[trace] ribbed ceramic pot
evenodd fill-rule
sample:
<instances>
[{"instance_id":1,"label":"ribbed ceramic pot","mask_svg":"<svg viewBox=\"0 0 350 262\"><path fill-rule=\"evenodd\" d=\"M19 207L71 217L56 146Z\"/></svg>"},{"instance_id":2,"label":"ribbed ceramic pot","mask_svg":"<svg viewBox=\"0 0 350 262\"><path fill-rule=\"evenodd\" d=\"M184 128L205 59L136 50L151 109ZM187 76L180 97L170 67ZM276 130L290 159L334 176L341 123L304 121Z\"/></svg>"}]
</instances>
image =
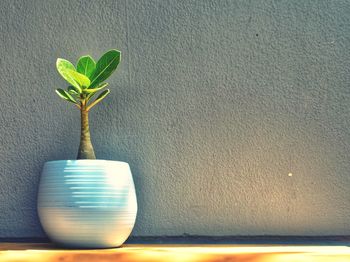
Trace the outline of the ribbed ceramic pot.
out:
<instances>
[{"instance_id":1,"label":"ribbed ceramic pot","mask_svg":"<svg viewBox=\"0 0 350 262\"><path fill-rule=\"evenodd\" d=\"M44 230L52 241L65 246L85 248L104 248L117 247L123 244L130 234L135 222L137 210L137 204L134 184L131 172L128 164L124 162L103 160L61 160L46 162L43 169L39 186L38 201L38 214Z\"/></svg>"}]
</instances>

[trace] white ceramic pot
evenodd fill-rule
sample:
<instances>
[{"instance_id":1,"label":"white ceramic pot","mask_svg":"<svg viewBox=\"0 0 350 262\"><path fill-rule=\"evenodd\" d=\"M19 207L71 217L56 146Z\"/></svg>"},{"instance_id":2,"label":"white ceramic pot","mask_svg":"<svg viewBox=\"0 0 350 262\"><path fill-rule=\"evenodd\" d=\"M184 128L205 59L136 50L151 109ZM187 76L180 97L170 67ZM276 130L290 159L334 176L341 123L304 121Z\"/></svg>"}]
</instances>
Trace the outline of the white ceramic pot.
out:
<instances>
[{"instance_id":1,"label":"white ceramic pot","mask_svg":"<svg viewBox=\"0 0 350 262\"><path fill-rule=\"evenodd\" d=\"M103 160L61 160L46 162L43 169L39 186L38 201L38 214L44 230L52 241L65 246L85 248L102 248L117 247L123 244L130 234L135 222L137 210L137 204L134 184L131 172L128 164L124 162Z\"/></svg>"}]
</instances>

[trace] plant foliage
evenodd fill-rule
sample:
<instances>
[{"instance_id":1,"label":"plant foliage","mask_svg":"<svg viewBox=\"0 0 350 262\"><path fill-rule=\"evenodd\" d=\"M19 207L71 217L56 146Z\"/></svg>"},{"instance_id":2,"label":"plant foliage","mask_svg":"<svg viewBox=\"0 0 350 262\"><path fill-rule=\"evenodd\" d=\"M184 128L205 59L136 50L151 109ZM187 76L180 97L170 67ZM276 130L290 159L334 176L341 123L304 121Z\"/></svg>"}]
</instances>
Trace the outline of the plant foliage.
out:
<instances>
[{"instance_id":1,"label":"plant foliage","mask_svg":"<svg viewBox=\"0 0 350 262\"><path fill-rule=\"evenodd\" d=\"M59 73L69 84L66 90L60 88L56 89L56 93L63 99L74 104L81 109L84 105L84 109L88 111L94 106L100 102L109 94L110 90L104 88L109 84L104 82L117 68L120 62L121 56L121 52L117 50L113 49L106 52L96 63L91 56L86 55L79 58L76 67L72 63L67 60L60 58L57 59L56 66ZM93 102L92 100L93 96L101 91L101 92Z\"/></svg>"}]
</instances>

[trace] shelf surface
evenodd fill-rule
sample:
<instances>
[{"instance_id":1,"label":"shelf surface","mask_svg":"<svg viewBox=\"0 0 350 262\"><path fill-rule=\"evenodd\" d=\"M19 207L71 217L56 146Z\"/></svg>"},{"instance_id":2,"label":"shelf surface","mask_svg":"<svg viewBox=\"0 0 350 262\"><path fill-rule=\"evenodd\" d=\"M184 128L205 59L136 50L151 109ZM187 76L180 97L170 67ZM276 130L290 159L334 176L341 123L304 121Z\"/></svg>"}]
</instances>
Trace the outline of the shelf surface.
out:
<instances>
[{"instance_id":1,"label":"shelf surface","mask_svg":"<svg viewBox=\"0 0 350 262\"><path fill-rule=\"evenodd\" d=\"M329 246L321 245L244 245L221 244L219 245L195 244L126 244L119 248L89 250L63 249L47 243L0 243L0 262L53 262L57 261L62 262L70 262L74 261L85 262L91 262L100 261L104 262L115 261L122 262L126 261L131 262L136 261L140 262L144 261L151 262L166 261L171 262L175 261L194 262L225 261L260 262L274 262L280 261L287 262L291 261L324 262L350 262L350 246L342 245L333 245Z\"/></svg>"}]
</instances>

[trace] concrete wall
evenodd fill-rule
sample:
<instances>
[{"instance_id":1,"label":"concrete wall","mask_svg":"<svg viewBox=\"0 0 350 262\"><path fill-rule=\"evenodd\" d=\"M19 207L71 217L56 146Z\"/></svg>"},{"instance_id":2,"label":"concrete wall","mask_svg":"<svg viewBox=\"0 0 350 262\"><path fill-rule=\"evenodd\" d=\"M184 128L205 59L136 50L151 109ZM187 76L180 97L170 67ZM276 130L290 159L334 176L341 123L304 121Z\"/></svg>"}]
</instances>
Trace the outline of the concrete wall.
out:
<instances>
[{"instance_id":1,"label":"concrete wall","mask_svg":"<svg viewBox=\"0 0 350 262\"><path fill-rule=\"evenodd\" d=\"M36 212L36 195L42 164L48 160L75 158L79 141L79 115L76 109L56 96L54 89L66 85L55 70L55 59L61 57L74 61L81 55L90 54L96 58L111 47L123 51L123 60L118 71L109 81L113 93L91 112L92 138L98 158L128 161L131 165L137 189L139 211L134 236L195 234L206 235L321 235L350 234L350 1L326 1L245 1L173 1L87 1L1 0L0 7L0 237L44 237Z\"/></svg>"}]
</instances>

